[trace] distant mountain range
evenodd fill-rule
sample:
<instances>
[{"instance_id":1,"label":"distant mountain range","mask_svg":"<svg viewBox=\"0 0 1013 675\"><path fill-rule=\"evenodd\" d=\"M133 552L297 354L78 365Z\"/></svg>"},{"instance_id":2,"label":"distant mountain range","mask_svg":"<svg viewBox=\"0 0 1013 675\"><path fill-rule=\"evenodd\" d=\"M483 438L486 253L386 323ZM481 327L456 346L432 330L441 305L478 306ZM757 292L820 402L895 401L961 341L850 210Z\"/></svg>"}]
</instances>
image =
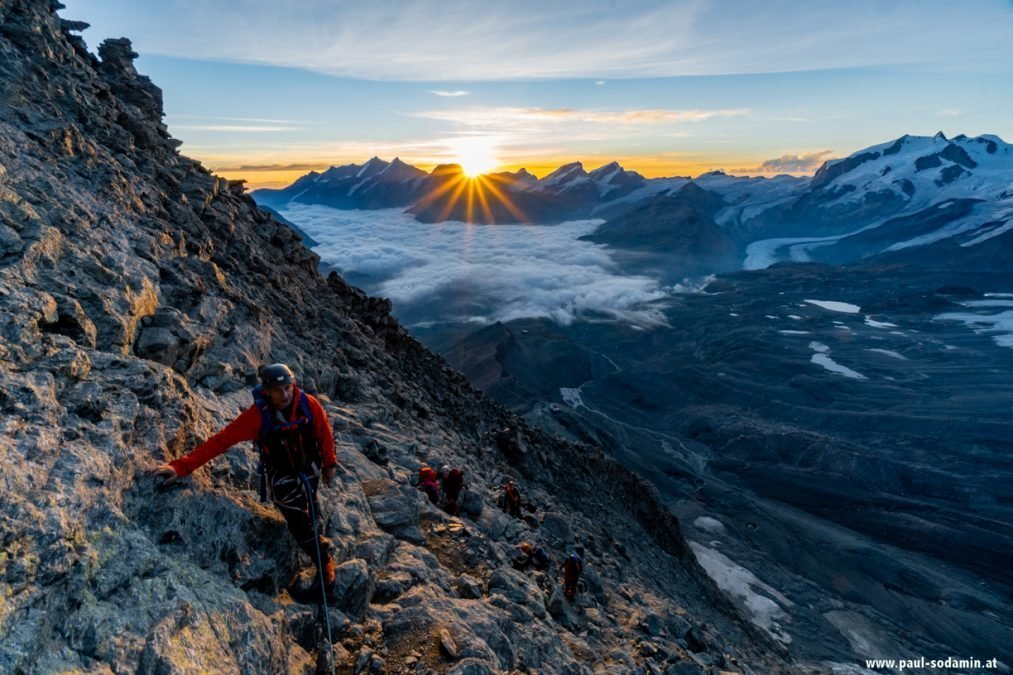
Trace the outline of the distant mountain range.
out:
<instances>
[{"instance_id":1,"label":"distant mountain range","mask_svg":"<svg viewBox=\"0 0 1013 675\"><path fill-rule=\"evenodd\" d=\"M279 209L291 204L318 204L340 209L376 209L405 207L422 222L439 222L453 220L487 223L519 222L550 223L589 217L592 210L604 203L611 202L647 185L648 180L639 174L627 171L614 162L588 173L579 162L565 165L540 180L525 170L489 174L481 177L482 193L468 197L474 186L458 164L439 165L428 174L395 158L391 163L374 157L362 165L355 164L332 167L323 172L311 172L284 189L260 189L251 193L259 204Z\"/></svg>"},{"instance_id":2,"label":"distant mountain range","mask_svg":"<svg viewBox=\"0 0 1013 675\"><path fill-rule=\"evenodd\" d=\"M946 137L941 132L931 137L905 136L826 163L811 177L735 177L716 170L699 176L648 179L613 162L587 173L580 162L566 164L540 180L525 170L488 174L472 183L457 164L439 165L428 174L395 158L391 163L375 157L361 165L352 164L309 173L282 190L262 189L251 193L259 204L281 210L293 204L318 204L341 209L403 208L425 223L455 220L482 223L523 222L545 224L587 218L602 218L607 222L588 238L624 250L731 259L746 256L747 266L762 266L778 260L846 262L886 253L899 260L911 259L911 249L918 249L917 258L951 264L986 259L1008 267L1013 236L1013 148L995 135Z\"/></svg>"}]
</instances>

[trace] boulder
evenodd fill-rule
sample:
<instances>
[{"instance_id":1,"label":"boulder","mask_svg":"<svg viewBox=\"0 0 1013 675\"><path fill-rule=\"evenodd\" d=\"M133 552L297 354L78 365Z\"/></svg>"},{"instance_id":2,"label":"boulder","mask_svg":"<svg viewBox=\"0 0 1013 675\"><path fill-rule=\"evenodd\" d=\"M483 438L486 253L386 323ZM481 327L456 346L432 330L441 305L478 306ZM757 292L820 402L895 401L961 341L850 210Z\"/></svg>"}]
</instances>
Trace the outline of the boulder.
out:
<instances>
[{"instance_id":1,"label":"boulder","mask_svg":"<svg viewBox=\"0 0 1013 675\"><path fill-rule=\"evenodd\" d=\"M672 614L667 618L666 625L668 632L673 638L680 639L684 639L691 628L691 624L684 618L677 614Z\"/></svg>"},{"instance_id":2,"label":"boulder","mask_svg":"<svg viewBox=\"0 0 1013 675\"><path fill-rule=\"evenodd\" d=\"M484 507L484 503L480 494L476 489L465 489L461 497L460 505L463 513L474 519L478 518L481 514Z\"/></svg>"},{"instance_id":3,"label":"boulder","mask_svg":"<svg viewBox=\"0 0 1013 675\"><path fill-rule=\"evenodd\" d=\"M137 356L175 368L178 372L185 373L192 364L194 354L191 346L197 337L190 328L188 318L177 309L172 307L159 307L154 314L141 320L141 327L134 345L134 351Z\"/></svg>"},{"instance_id":4,"label":"boulder","mask_svg":"<svg viewBox=\"0 0 1013 675\"><path fill-rule=\"evenodd\" d=\"M396 536L405 529L418 526L420 507L420 493L410 486L402 486L390 480L377 479L363 482L362 489L366 495L373 519L380 528Z\"/></svg>"},{"instance_id":5,"label":"boulder","mask_svg":"<svg viewBox=\"0 0 1013 675\"><path fill-rule=\"evenodd\" d=\"M438 632L439 647L441 654L451 659L457 659L459 654L459 648L451 635L449 630L445 628L441 628Z\"/></svg>"},{"instance_id":6,"label":"boulder","mask_svg":"<svg viewBox=\"0 0 1013 675\"><path fill-rule=\"evenodd\" d=\"M361 619L364 615L374 591L376 582L364 560L354 560L342 563L336 567L336 581L334 591L335 602L336 606L351 617Z\"/></svg>"},{"instance_id":7,"label":"boulder","mask_svg":"<svg viewBox=\"0 0 1013 675\"><path fill-rule=\"evenodd\" d=\"M500 594L513 603L523 606L537 616L541 617L545 615L545 602L541 589L532 580L522 573L509 568L500 568L493 571L488 584L487 591L489 595Z\"/></svg>"},{"instance_id":8,"label":"boulder","mask_svg":"<svg viewBox=\"0 0 1013 675\"><path fill-rule=\"evenodd\" d=\"M364 559L371 567L382 567L386 565L397 543L394 537L386 533L382 533L367 537L356 542L351 550L352 557Z\"/></svg>"},{"instance_id":9,"label":"boulder","mask_svg":"<svg viewBox=\"0 0 1013 675\"><path fill-rule=\"evenodd\" d=\"M462 574L457 579L455 583L455 588L459 597L470 599L478 599L484 596L481 582L470 575Z\"/></svg>"},{"instance_id":10,"label":"boulder","mask_svg":"<svg viewBox=\"0 0 1013 675\"><path fill-rule=\"evenodd\" d=\"M543 517L540 530L542 535L550 545L556 548L565 548L573 544L574 540L574 536L568 520L565 516L557 512L546 512Z\"/></svg>"},{"instance_id":11,"label":"boulder","mask_svg":"<svg viewBox=\"0 0 1013 675\"><path fill-rule=\"evenodd\" d=\"M95 348L97 341L97 333L95 325L88 316L77 299L58 295L54 322L42 325L44 331L61 334L69 337L83 347Z\"/></svg>"}]
</instances>

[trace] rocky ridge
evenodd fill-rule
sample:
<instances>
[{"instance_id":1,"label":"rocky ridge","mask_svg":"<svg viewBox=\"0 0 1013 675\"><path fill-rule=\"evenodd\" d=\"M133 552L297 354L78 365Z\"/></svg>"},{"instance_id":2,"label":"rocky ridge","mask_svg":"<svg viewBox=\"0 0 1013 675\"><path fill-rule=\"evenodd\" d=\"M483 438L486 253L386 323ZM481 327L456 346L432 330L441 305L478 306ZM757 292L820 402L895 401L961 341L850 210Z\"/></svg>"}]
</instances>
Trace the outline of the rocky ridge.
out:
<instances>
[{"instance_id":1,"label":"rocky ridge","mask_svg":"<svg viewBox=\"0 0 1013 675\"><path fill-rule=\"evenodd\" d=\"M308 561L298 559L279 514L256 500L255 454L238 447L201 470L181 488L161 492L142 469L188 451L249 404L249 376L265 361L289 361L331 414L343 468L336 489L323 489L320 502L339 561L339 603L330 612L340 672L811 672L822 667L792 665L782 646L738 616L695 562L674 519L651 488L594 447L571 444L526 427L414 341L390 315L390 304L317 272L317 260L291 229L254 205L240 184L215 177L179 152L162 122L161 91L135 69L129 40L107 40L94 58L75 33L86 25L60 19L56 1L0 0L0 390L3 503L0 509L0 668L3 672L309 672L318 661L315 608L293 602L284 586ZM578 543L586 548L585 590L574 604L564 602L554 578L516 572L508 560L521 540L542 543L558 557ZM430 506L409 483L419 465L461 464L469 481L464 518L452 518ZM508 518L493 506L498 484L517 479L536 510L530 521ZM507 425L520 429L518 450L507 458L491 443L490 432Z\"/></svg>"}]
</instances>

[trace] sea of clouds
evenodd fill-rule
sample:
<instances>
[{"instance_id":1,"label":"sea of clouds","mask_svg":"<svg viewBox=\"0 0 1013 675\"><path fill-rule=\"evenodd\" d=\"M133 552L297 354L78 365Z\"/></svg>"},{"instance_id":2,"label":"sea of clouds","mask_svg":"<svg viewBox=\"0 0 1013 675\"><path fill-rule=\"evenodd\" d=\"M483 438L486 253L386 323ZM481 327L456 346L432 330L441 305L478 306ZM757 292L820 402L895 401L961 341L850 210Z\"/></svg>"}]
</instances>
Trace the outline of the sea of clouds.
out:
<instances>
[{"instance_id":1,"label":"sea of clouds","mask_svg":"<svg viewBox=\"0 0 1013 675\"><path fill-rule=\"evenodd\" d=\"M392 299L396 315L409 326L441 321L487 323L524 318L548 318L565 325L579 319L624 321L645 327L665 323L659 308L649 304L690 288L666 287L650 277L622 274L603 246L577 239L592 232L602 220L573 221L556 225L470 225L458 222L423 224L398 209L371 211L349 211L314 205L293 205L281 212L319 243L314 249L324 261L371 294Z\"/></svg>"}]
</instances>

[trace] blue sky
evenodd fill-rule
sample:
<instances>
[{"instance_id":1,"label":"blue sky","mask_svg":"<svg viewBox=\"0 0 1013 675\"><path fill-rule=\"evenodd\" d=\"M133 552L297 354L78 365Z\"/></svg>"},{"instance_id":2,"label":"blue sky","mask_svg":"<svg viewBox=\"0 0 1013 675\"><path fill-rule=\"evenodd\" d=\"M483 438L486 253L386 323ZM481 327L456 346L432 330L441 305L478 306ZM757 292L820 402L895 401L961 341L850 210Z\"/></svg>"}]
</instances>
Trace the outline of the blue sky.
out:
<instances>
[{"instance_id":1,"label":"blue sky","mask_svg":"<svg viewBox=\"0 0 1013 675\"><path fill-rule=\"evenodd\" d=\"M409 3L244 1L217 3L178 0L144 3L116 0L66 0L62 16L93 24L83 35L93 49L104 37L130 37L141 56L136 66L163 88L169 130L184 142L183 151L230 177L246 177L253 185L284 184L312 168L395 155L422 168L475 153L503 168L527 167L539 176L566 161L583 161L588 169L615 159L647 175L692 175L715 168L746 173L811 172L822 162L904 134L992 134L1013 138L1013 7L1008 0L967 1L765 2L740 1L642 2L413 2Z\"/></svg>"}]
</instances>

